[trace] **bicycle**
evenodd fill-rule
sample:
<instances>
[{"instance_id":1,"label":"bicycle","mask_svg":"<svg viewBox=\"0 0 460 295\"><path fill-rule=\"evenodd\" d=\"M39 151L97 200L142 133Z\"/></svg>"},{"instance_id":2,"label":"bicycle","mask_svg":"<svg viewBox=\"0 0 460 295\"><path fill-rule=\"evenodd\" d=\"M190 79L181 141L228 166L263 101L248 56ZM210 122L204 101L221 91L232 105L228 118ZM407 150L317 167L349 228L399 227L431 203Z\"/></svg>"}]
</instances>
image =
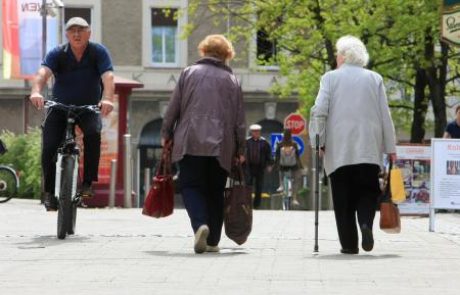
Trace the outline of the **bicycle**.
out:
<instances>
[{"instance_id":1,"label":"bicycle","mask_svg":"<svg viewBox=\"0 0 460 295\"><path fill-rule=\"evenodd\" d=\"M80 152L76 142L75 133L76 120L81 113L88 111L99 113L100 111L99 107L95 105L86 105L82 106L66 105L53 101L47 100L44 107L52 111L53 109L66 112L66 130L64 139L60 147L58 148L56 166L55 196L58 202L57 235L58 239L65 239L67 235L73 235L75 231L77 208L81 201L81 197L77 192L77 188L79 165L79 160Z\"/></svg>"},{"instance_id":2,"label":"bicycle","mask_svg":"<svg viewBox=\"0 0 460 295\"><path fill-rule=\"evenodd\" d=\"M19 178L17 175L16 171L12 168L8 166L4 165L0 165L0 203L4 203L15 197L19 189Z\"/></svg>"},{"instance_id":3,"label":"bicycle","mask_svg":"<svg viewBox=\"0 0 460 295\"><path fill-rule=\"evenodd\" d=\"M4 165L0 165L0 203L8 202L11 198L15 197L18 191L19 187L19 178L16 172L12 167ZM3 142L0 139L0 155L6 154L7 149Z\"/></svg>"}]
</instances>

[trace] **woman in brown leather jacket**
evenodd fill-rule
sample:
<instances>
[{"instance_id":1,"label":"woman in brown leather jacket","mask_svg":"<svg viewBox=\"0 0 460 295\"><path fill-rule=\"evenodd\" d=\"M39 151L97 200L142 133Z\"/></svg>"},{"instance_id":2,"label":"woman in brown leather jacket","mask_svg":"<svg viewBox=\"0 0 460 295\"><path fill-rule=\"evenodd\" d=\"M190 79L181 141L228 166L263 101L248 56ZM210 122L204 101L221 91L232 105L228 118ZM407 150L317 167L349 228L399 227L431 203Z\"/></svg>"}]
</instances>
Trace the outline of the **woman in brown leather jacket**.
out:
<instances>
[{"instance_id":1,"label":"woman in brown leather jacket","mask_svg":"<svg viewBox=\"0 0 460 295\"><path fill-rule=\"evenodd\" d=\"M209 35L200 43L198 48L202 58L192 65L183 70L174 91L164 118L162 129L163 141L173 140L172 160L179 163L180 171L179 181L181 192L195 235L194 249L196 253L211 252L219 251L218 244L220 240L223 222L224 191L227 177L236 158L243 161L246 128L242 92L239 82L227 63L234 57L233 45L222 35Z\"/></svg>"}]
</instances>

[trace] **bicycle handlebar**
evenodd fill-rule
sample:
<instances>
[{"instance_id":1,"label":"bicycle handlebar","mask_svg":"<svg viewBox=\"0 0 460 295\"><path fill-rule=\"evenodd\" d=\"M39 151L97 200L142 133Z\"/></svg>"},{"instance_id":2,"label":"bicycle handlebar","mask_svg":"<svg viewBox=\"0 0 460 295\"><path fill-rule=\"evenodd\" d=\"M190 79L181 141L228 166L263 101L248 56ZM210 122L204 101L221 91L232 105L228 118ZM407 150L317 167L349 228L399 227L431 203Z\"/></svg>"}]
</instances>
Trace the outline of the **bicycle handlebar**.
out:
<instances>
[{"instance_id":1,"label":"bicycle handlebar","mask_svg":"<svg viewBox=\"0 0 460 295\"><path fill-rule=\"evenodd\" d=\"M49 100L45 100L45 109L55 108L56 109L67 111L77 112L78 111L89 111L97 113L100 113L100 107L97 105L84 105L80 106L74 105L68 105L60 103L55 101Z\"/></svg>"}]
</instances>

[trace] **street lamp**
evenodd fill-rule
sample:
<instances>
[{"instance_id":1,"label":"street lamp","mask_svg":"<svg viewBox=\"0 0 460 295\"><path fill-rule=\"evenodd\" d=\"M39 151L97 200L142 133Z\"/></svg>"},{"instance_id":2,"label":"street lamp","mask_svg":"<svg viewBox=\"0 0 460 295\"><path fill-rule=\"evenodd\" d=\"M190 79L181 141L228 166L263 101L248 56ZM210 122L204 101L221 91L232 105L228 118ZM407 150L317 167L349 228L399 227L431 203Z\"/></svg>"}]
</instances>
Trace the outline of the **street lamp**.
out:
<instances>
[{"instance_id":1,"label":"street lamp","mask_svg":"<svg viewBox=\"0 0 460 295\"><path fill-rule=\"evenodd\" d=\"M64 3L60 0L53 0L51 1L53 2L48 5L47 0L42 0L42 4L41 8L40 13L42 17L42 56L43 60L45 56L46 55L47 43L47 16L56 17L57 15L55 7L59 9L59 22L63 21L62 20L62 8L64 7ZM59 27L61 27L61 24L59 24ZM62 35L61 33L60 31L60 35Z\"/></svg>"}]
</instances>

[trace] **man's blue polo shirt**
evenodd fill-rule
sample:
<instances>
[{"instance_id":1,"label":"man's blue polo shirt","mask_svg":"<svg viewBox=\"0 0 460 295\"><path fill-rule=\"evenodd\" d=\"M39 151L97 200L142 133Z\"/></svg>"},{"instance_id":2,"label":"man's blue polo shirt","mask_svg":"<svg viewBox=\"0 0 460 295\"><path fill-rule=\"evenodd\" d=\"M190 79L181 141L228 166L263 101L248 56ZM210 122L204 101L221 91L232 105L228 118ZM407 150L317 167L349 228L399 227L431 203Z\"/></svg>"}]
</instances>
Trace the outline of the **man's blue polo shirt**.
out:
<instances>
[{"instance_id":1,"label":"man's blue polo shirt","mask_svg":"<svg viewBox=\"0 0 460 295\"><path fill-rule=\"evenodd\" d=\"M61 103L77 105L87 105L98 104L101 98L102 93L101 84L101 75L108 71L113 71L113 67L110 54L107 48L100 44L90 42L85 51L80 62L78 62L69 46L65 46L65 53L67 58L65 67L61 66L64 60L61 56L63 47L59 46L50 51L46 56L42 64L50 69L53 73L55 77L55 81L52 92L55 100ZM59 67L59 59L61 59L61 64ZM90 45L92 52L90 55ZM61 69L66 67L66 71Z\"/></svg>"},{"instance_id":2,"label":"man's blue polo shirt","mask_svg":"<svg viewBox=\"0 0 460 295\"><path fill-rule=\"evenodd\" d=\"M460 127L457 123L455 119L454 121L450 122L447 126L445 131L452 137L450 138L460 138Z\"/></svg>"}]
</instances>

